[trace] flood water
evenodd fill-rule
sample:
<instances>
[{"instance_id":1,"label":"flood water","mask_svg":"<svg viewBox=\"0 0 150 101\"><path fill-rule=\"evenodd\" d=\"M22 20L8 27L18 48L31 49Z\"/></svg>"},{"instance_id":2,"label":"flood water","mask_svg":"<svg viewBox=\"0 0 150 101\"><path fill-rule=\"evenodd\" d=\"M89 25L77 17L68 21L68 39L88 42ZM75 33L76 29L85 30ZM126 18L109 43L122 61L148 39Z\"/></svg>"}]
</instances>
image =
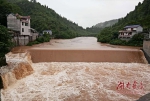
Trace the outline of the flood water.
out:
<instances>
[{"instance_id":1,"label":"flood water","mask_svg":"<svg viewBox=\"0 0 150 101\"><path fill-rule=\"evenodd\" d=\"M34 45L34 48L41 48L50 49L48 48L53 49L94 49L107 50L105 49L109 50L108 49L112 50L121 49L119 50L130 49L140 49L140 47L132 47L122 46L118 46L106 44L104 44L97 42L97 38L93 37L76 37L78 38L70 39L53 39L49 42L36 45Z\"/></svg>"},{"instance_id":2,"label":"flood water","mask_svg":"<svg viewBox=\"0 0 150 101\"><path fill-rule=\"evenodd\" d=\"M31 64L34 70L34 73L20 80L17 80L17 82L6 89L1 91L2 101L133 101L139 99L141 96L150 92L150 65L143 63L127 63L105 62L40 62L38 63L33 63ZM133 55L135 50L140 52L139 48L130 47L114 46L106 44L101 44L96 42L96 38L92 37L79 37L79 38L63 40L62 39L56 40L51 40L51 42L45 43L38 45L33 46L33 47L29 49L42 49L51 50L55 49L62 50L60 49L83 50L116 50L120 50L133 51ZM21 49L17 48L13 50L16 51ZM25 50L30 48L21 48ZM117 54L120 55L122 54Z\"/></svg>"}]
</instances>

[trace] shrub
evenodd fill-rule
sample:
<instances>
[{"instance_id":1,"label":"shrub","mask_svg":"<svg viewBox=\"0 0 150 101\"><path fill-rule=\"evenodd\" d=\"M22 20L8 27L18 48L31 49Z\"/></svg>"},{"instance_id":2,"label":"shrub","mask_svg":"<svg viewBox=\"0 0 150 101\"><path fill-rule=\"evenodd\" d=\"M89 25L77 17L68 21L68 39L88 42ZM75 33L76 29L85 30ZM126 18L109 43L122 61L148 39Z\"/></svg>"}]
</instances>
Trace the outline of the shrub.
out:
<instances>
[{"instance_id":1,"label":"shrub","mask_svg":"<svg viewBox=\"0 0 150 101\"><path fill-rule=\"evenodd\" d=\"M44 41L44 37L42 36L36 39L36 41L40 43L43 43Z\"/></svg>"},{"instance_id":2,"label":"shrub","mask_svg":"<svg viewBox=\"0 0 150 101\"><path fill-rule=\"evenodd\" d=\"M126 45L128 43L126 41L118 39L115 39L111 41L110 40L110 44L117 45Z\"/></svg>"},{"instance_id":3,"label":"shrub","mask_svg":"<svg viewBox=\"0 0 150 101\"><path fill-rule=\"evenodd\" d=\"M31 41L33 42L29 42L27 45L27 46L31 46L35 44L39 44L41 42L35 41Z\"/></svg>"},{"instance_id":4,"label":"shrub","mask_svg":"<svg viewBox=\"0 0 150 101\"><path fill-rule=\"evenodd\" d=\"M142 34L136 34L131 38L133 39L129 40L127 44L131 46L142 46L143 44L144 35Z\"/></svg>"},{"instance_id":5,"label":"shrub","mask_svg":"<svg viewBox=\"0 0 150 101\"><path fill-rule=\"evenodd\" d=\"M45 42L49 42L50 40L50 35L48 34L43 34L43 36L41 36L34 41L28 43L27 46L32 46L32 45L41 43Z\"/></svg>"}]
</instances>

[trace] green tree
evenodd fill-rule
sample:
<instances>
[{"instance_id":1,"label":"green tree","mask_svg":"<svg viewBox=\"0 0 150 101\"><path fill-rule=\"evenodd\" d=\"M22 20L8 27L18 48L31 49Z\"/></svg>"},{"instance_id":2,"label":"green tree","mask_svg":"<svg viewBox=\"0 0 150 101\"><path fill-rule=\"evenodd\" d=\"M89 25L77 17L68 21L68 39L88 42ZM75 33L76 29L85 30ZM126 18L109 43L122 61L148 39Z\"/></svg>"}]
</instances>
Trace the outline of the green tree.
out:
<instances>
[{"instance_id":1,"label":"green tree","mask_svg":"<svg viewBox=\"0 0 150 101\"><path fill-rule=\"evenodd\" d=\"M6 15L7 14L11 12L11 9L10 4L9 4L4 0L0 0L0 11L1 9L0 14L0 24L6 26L7 26L7 22Z\"/></svg>"},{"instance_id":2,"label":"green tree","mask_svg":"<svg viewBox=\"0 0 150 101\"><path fill-rule=\"evenodd\" d=\"M143 34L135 34L131 40L129 42L128 40L128 45L135 46L142 46L143 42L144 36Z\"/></svg>"},{"instance_id":3,"label":"green tree","mask_svg":"<svg viewBox=\"0 0 150 101\"><path fill-rule=\"evenodd\" d=\"M1 35L0 40L0 66L4 65L5 63L5 54L8 53L13 45L13 42L12 44L10 33L8 33L8 31L6 27L1 25L0 26L0 37Z\"/></svg>"},{"instance_id":4,"label":"green tree","mask_svg":"<svg viewBox=\"0 0 150 101\"><path fill-rule=\"evenodd\" d=\"M11 13L20 13L21 15L22 12L20 8L20 7L17 6L17 5L10 3L9 3L5 0L0 0L0 24L6 26L7 26L7 15Z\"/></svg>"}]
</instances>

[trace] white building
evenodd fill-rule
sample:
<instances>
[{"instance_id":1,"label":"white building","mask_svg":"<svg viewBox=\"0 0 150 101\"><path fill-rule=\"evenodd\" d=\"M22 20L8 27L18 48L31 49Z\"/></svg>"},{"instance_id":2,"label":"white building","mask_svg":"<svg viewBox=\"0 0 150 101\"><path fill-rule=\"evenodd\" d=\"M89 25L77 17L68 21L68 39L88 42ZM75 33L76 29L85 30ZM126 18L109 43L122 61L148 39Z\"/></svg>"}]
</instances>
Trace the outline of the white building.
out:
<instances>
[{"instance_id":1,"label":"white building","mask_svg":"<svg viewBox=\"0 0 150 101\"><path fill-rule=\"evenodd\" d=\"M13 30L21 32L20 33L20 35L30 35L30 16L21 16L18 14L9 14L7 17L7 23L8 29L12 29Z\"/></svg>"},{"instance_id":2,"label":"white building","mask_svg":"<svg viewBox=\"0 0 150 101\"><path fill-rule=\"evenodd\" d=\"M32 33L31 31L32 29L30 27L30 16L22 16L18 14L14 14L10 13L12 14L7 15L7 25L8 29L9 29L16 32L18 34L15 34L14 39L15 41L16 39L16 44L19 45L25 45L30 41L32 41L36 39L38 35L38 33Z\"/></svg>"},{"instance_id":3,"label":"white building","mask_svg":"<svg viewBox=\"0 0 150 101\"><path fill-rule=\"evenodd\" d=\"M136 34L143 32L143 28L139 25L132 25L124 27L124 30L120 30L119 33L118 39L119 38L124 40L125 38L125 40L128 39L130 39Z\"/></svg>"},{"instance_id":4,"label":"white building","mask_svg":"<svg viewBox=\"0 0 150 101\"><path fill-rule=\"evenodd\" d=\"M52 31L50 30L45 30L44 29L43 34L46 33L52 35Z\"/></svg>"}]
</instances>

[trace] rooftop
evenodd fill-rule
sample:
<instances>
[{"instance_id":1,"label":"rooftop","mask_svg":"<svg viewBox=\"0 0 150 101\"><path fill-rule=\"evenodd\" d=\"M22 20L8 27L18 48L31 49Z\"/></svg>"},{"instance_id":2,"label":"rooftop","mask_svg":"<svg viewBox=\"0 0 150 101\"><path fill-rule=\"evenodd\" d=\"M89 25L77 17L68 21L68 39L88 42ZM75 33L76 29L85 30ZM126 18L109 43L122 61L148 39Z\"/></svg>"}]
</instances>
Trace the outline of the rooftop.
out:
<instances>
[{"instance_id":1,"label":"rooftop","mask_svg":"<svg viewBox=\"0 0 150 101\"><path fill-rule=\"evenodd\" d=\"M30 16L22 16L18 14L15 14L16 17L20 19L30 19Z\"/></svg>"},{"instance_id":2,"label":"rooftop","mask_svg":"<svg viewBox=\"0 0 150 101\"><path fill-rule=\"evenodd\" d=\"M128 26L123 27L125 28L136 28L140 26L141 25L130 25Z\"/></svg>"},{"instance_id":3,"label":"rooftop","mask_svg":"<svg viewBox=\"0 0 150 101\"><path fill-rule=\"evenodd\" d=\"M45 30L42 32L51 32L51 30Z\"/></svg>"},{"instance_id":4,"label":"rooftop","mask_svg":"<svg viewBox=\"0 0 150 101\"><path fill-rule=\"evenodd\" d=\"M15 16L19 19L30 19L30 16L22 16L17 13L18 14L9 13L12 14L14 16ZM8 13L8 15L9 15L9 14Z\"/></svg>"},{"instance_id":5,"label":"rooftop","mask_svg":"<svg viewBox=\"0 0 150 101\"><path fill-rule=\"evenodd\" d=\"M133 31L121 30L118 32L131 32Z\"/></svg>"}]
</instances>

